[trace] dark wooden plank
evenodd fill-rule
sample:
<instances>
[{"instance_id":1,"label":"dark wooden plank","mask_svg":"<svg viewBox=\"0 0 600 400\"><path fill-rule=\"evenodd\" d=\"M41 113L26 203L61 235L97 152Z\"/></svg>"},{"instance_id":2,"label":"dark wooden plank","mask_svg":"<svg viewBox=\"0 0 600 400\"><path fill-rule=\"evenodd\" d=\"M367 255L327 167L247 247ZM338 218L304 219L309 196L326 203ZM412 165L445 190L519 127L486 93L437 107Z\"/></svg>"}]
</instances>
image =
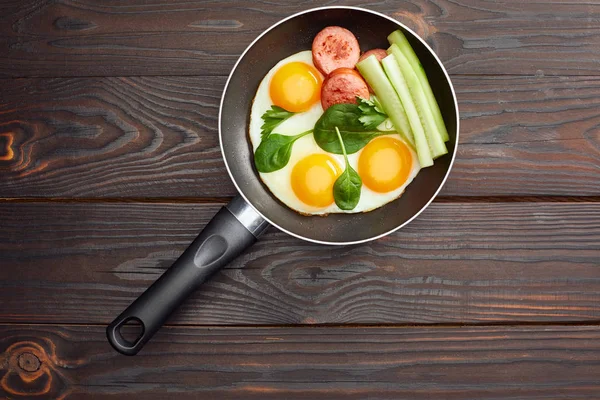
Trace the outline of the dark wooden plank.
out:
<instances>
[{"instance_id":1,"label":"dark wooden plank","mask_svg":"<svg viewBox=\"0 0 600 400\"><path fill-rule=\"evenodd\" d=\"M137 357L120 356L108 346L102 326L18 326L0 326L0 374L4 375L0 390L7 398L116 399L128 398L159 399L171 398L184 399L397 399L520 399L596 399L600 389L600 331L597 326L579 327L545 327L351 328L163 328Z\"/></svg>"},{"instance_id":2,"label":"dark wooden plank","mask_svg":"<svg viewBox=\"0 0 600 400\"><path fill-rule=\"evenodd\" d=\"M600 195L600 79L581 77L576 78L478 77L454 78L461 116L460 138L456 161L442 194L447 195L551 195L571 196Z\"/></svg>"},{"instance_id":3,"label":"dark wooden plank","mask_svg":"<svg viewBox=\"0 0 600 400\"><path fill-rule=\"evenodd\" d=\"M331 247L307 243L272 229L256 244L193 295L171 320L171 324L300 324L343 323L487 323L509 321L600 321L600 203L433 204L415 221L397 233L368 244L344 247ZM145 204L14 203L0 205L0 322L89 323L108 323L128 305L177 258L217 210L218 205L180 204Z\"/></svg>"},{"instance_id":4,"label":"dark wooden plank","mask_svg":"<svg viewBox=\"0 0 600 400\"><path fill-rule=\"evenodd\" d=\"M115 197L119 198L134 197L228 197L236 193L228 178L219 150L217 126L219 100L225 79L218 77L137 78L20 79L4 81L0 97L0 197ZM513 196L522 195L589 196L600 195L600 115L600 78L588 77L559 78L555 77L454 77L462 115L460 144L457 160L442 196Z\"/></svg>"},{"instance_id":5,"label":"dark wooden plank","mask_svg":"<svg viewBox=\"0 0 600 400\"><path fill-rule=\"evenodd\" d=\"M322 1L278 2L189 1L185 2L141 1L118 2L85 0L74 2L39 0L12 1L4 0L0 5L0 76L20 77L45 76L197 75L201 74L226 75L245 47L266 28L277 21L296 12L323 5ZM396 18L414 29L432 45L452 73L471 74L536 74L583 75L598 74L600 47L600 5L590 1L550 2L532 2L459 0L425 1L412 0L369 3L368 7ZM328 5L365 5L364 1L329 1Z\"/></svg>"},{"instance_id":6,"label":"dark wooden plank","mask_svg":"<svg viewBox=\"0 0 600 400\"><path fill-rule=\"evenodd\" d=\"M203 77L179 78L118 78L96 79L18 80L5 81L5 87L0 93L0 136L6 138L0 145L0 163L1 181L0 197L42 196L47 197L129 197L232 196L236 191L227 177L218 142L218 110L225 78ZM10 141L10 155L7 149Z\"/></svg>"}]
</instances>

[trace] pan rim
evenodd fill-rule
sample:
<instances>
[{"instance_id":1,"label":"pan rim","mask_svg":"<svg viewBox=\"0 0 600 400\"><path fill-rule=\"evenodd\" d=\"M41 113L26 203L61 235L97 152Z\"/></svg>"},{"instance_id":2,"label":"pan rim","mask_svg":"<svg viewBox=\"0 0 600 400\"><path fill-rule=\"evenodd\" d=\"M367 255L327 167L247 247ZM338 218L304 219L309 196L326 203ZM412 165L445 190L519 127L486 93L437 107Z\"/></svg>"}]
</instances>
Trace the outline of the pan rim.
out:
<instances>
[{"instance_id":1,"label":"pan rim","mask_svg":"<svg viewBox=\"0 0 600 400\"><path fill-rule=\"evenodd\" d=\"M370 242L386 236L402 228L407 225L415 219L430 205L440 192L449 176L455 160L459 143L460 127L460 116L458 103L454 87L447 71L445 67L437 55L424 39L406 25L382 13L364 8L351 6L326 6L308 9L291 15L277 22L265 30L250 43L238 58L227 78L223 91L219 107L218 124L220 151L229 176L233 183L238 193L251 208L261 217L271 225L285 233L302 240L318 244L338 246L353 245ZM394 228L383 233L360 240L344 242L328 241L318 240L304 236L283 228L274 222L256 208L241 190L229 166L224 150L222 134L222 114L225 97L231 79L241 61L254 44L273 29L289 20L304 14L324 10L330 10L332 9L348 9L373 14L391 21L409 32L421 42L433 56L436 61L441 68L450 87L453 97L456 116L456 136L454 149L448 169L438 188L428 201L409 219Z\"/></svg>"}]
</instances>

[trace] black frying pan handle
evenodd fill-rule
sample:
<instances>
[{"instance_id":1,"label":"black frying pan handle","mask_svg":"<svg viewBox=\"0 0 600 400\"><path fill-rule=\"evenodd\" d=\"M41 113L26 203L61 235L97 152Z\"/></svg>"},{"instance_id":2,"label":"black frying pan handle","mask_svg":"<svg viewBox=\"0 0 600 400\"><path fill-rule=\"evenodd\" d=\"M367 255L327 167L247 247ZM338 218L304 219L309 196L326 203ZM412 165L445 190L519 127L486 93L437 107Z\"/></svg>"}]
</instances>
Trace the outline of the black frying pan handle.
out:
<instances>
[{"instance_id":1,"label":"black frying pan handle","mask_svg":"<svg viewBox=\"0 0 600 400\"><path fill-rule=\"evenodd\" d=\"M116 350L125 355L135 355L164 323L169 316L191 293L212 274L227 264L256 241L257 237L268 227L268 223L239 196L218 212L199 235L173 265L122 313L107 327L107 336L110 343ZM132 320L141 325L142 332L138 338L132 342L124 338L120 330L125 323Z\"/></svg>"}]
</instances>

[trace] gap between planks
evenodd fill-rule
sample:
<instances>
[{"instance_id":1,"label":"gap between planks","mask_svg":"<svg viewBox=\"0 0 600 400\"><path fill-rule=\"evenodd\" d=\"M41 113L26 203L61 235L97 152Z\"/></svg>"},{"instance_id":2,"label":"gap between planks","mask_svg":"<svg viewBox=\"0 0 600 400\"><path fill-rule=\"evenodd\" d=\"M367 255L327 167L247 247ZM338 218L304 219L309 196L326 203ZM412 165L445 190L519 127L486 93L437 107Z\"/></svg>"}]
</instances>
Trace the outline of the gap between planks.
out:
<instances>
[{"instance_id":1,"label":"gap between planks","mask_svg":"<svg viewBox=\"0 0 600 400\"><path fill-rule=\"evenodd\" d=\"M153 204L159 203L172 204L227 204L231 199L231 197L213 197L199 198L189 197L173 198L163 197L138 197L122 198L118 197L96 198L37 197L24 197L22 198L0 198L0 204L7 203L130 203ZM600 195L598 196L439 196L434 199L434 203L547 203L595 203L600 202Z\"/></svg>"},{"instance_id":2,"label":"gap between planks","mask_svg":"<svg viewBox=\"0 0 600 400\"><path fill-rule=\"evenodd\" d=\"M218 78L229 78L229 74L192 74L188 75L178 74L160 74L110 75L105 75L101 74L95 75L64 75L38 76L34 75L28 76L0 76L0 82L7 80L30 79L37 79L42 80L79 78L86 79L111 78L158 78L162 77L169 78L201 78L205 77ZM459 77L479 77L483 78L496 77L530 78L535 77L554 77L558 78L563 77L600 77L600 73L596 74L571 74L567 73L555 74L551 73L533 74L520 74L504 73L500 74L480 73L448 73L450 78Z\"/></svg>"},{"instance_id":3,"label":"gap between planks","mask_svg":"<svg viewBox=\"0 0 600 400\"><path fill-rule=\"evenodd\" d=\"M216 324L175 324L167 323L162 326L166 328L201 328L238 329L242 328L255 329L273 329L296 328L320 328L343 329L350 328L354 329L387 328L458 328L481 327L535 327L586 326L600 326L600 320L591 320L589 321L515 321L491 322L455 323L406 323L374 324L356 324L352 323L344 324L235 324L220 325ZM63 323L59 321L47 322L4 322L0 321L0 325L5 326L45 326L52 325L80 327L91 326L107 326L109 323Z\"/></svg>"}]
</instances>

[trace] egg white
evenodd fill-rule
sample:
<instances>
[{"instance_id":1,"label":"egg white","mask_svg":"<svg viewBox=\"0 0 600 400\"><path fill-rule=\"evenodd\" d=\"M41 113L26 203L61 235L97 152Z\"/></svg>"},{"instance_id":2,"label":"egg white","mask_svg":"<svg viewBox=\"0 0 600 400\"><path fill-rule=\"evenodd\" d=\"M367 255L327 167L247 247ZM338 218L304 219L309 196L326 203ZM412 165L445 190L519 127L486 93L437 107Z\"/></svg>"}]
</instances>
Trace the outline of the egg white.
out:
<instances>
[{"instance_id":1,"label":"egg white","mask_svg":"<svg viewBox=\"0 0 600 400\"><path fill-rule=\"evenodd\" d=\"M259 173L260 178L269 189L273 195L290 208L303 214L318 215L323 215L331 213L353 213L370 211L398 198L412 181L420 169L416 153L408 144L413 160L411 171L407 180L401 187L386 193L380 193L372 191L363 184L359 202L353 210L342 210L334 203L327 207L323 208L312 207L304 203L297 198L291 186L291 171L298 161L311 154L318 153L326 154L336 160L342 172L345 168L344 156L325 152L316 143L312 134L299 138L294 144L289 162L285 167L277 171L268 173ZM269 94L269 84L274 73L285 64L297 61L313 66L311 50L297 53L282 60L273 67L261 81L252 105L249 128L249 135L252 146L255 152L261 141L261 127L263 123L261 117L273 104ZM273 133L285 135L295 135L314 128L315 124L323 113L322 104L318 102L307 111L294 115L274 129ZM358 172L358 160L362 150L348 156L348 162ZM402 140L399 134L391 134L392 137Z\"/></svg>"}]
</instances>

